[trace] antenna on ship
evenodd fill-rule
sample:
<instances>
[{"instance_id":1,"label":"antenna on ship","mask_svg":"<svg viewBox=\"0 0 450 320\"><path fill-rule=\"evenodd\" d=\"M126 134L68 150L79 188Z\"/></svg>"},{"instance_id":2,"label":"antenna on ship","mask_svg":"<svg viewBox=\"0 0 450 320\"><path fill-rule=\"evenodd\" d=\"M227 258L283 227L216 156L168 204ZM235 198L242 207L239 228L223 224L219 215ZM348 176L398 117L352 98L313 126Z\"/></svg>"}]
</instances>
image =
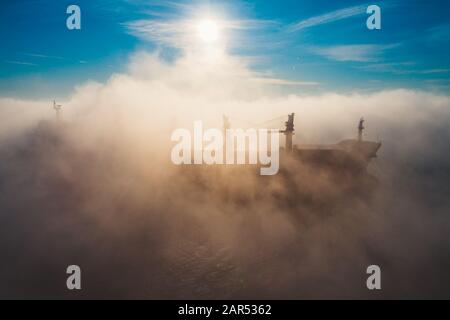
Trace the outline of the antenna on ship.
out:
<instances>
[{"instance_id":1,"label":"antenna on ship","mask_svg":"<svg viewBox=\"0 0 450 320\"><path fill-rule=\"evenodd\" d=\"M358 129L358 141L362 141L363 139L363 134L364 128L365 130L364 123L365 121L363 117L362 116L359 122Z\"/></svg>"},{"instance_id":2,"label":"antenna on ship","mask_svg":"<svg viewBox=\"0 0 450 320\"><path fill-rule=\"evenodd\" d=\"M230 118L225 115L223 115L223 127L224 135L225 135L227 130L231 128L231 124L229 119Z\"/></svg>"},{"instance_id":3,"label":"antenna on ship","mask_svg":"<svg viewBox=\"0 0 450 320\"><path fill-rule=\"evenodd\" d=\"M56 117L59 122L61 115L62 105L58 105L54 99L53 101L53 107L56 112Z\"/></svg>"},{"instance_id":4,"label":"antenna on ship","mask_svg":"<svg viewBox=\"0 0 450 320\"><path fill-rule=\"evenodd\" d=\"M227 130L229 130L231 128L231 124L228 116L224 115L223 116L223 135L224 139L223 148L223 154L226 158L227 143L227 139L228 135Z\"/></svg>"},{"instance_id":5,"label":"antenna on ship","mask_svg":"<svg viewBox=\"0 0 450 320\"><path fill-rule=\"evenodd\" d=\"M285 149L286 147L286 153L290 154L293 150L293 143L292 143L294 132L294 119L295 113L291 113L293 114L288 115L288 121L285 122L285 130L280 131L280 132L285 134L286 138L286 144Z\"/></svg>"}]
</instances>

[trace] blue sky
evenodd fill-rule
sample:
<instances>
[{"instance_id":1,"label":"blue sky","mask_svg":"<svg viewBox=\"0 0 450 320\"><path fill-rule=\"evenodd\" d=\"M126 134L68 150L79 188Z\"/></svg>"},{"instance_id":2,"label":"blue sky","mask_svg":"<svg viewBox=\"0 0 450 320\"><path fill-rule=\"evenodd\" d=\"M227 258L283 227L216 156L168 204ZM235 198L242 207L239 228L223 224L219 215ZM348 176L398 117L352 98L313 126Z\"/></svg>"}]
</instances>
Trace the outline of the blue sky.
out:
<instances>
[{"instance_id":1,"label":"blue sky","mask_svg":"<svg viewBox=\"0 0 450 320\"><path fill-rule=\"evenodd\" d=\"M269 74L275 78L307 85L289 86L289 91L308 92L336 91L346 92L401 88L410 88L448 93L450 86L450 1L395 0L377 1L272 0L250 1L161 1L126 0L29 0L7 1L2 2L0 14L0 34L2 41L0 49L0 96L28 97L63 97L69 95L75 86L88 80L105 81L111 74L125 70L129 55L140 50L159 50L164 58L171 61L183 52L183 46L177 37L184 27L179 21L199 17L206 12L226 21L229 38L226 50L231 54L246 58L255 71ZM367 30L365 8L372 4L380 5L382 12L382 30ZM82 14L82 29L70 31L66 27L66 8L71 4L79 4Z\"/></svg>"}]
</instances>

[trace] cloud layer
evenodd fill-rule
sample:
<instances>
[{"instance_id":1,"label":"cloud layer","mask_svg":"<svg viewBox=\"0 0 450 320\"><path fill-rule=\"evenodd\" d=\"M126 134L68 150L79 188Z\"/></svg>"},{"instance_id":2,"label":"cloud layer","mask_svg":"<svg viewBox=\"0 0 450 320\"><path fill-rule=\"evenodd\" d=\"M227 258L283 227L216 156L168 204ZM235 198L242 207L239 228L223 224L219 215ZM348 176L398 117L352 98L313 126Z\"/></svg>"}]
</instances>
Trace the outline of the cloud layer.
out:
<instances>
[{"instance_id":1,"label":"cloud layer","mask_svg":"<svg viewBox=\"0 0 450 320\"><path fill-rule=\"evenodd\" d=\"M450 164L448 160L450 97L408 90L385 91L366 94L283 95L276 86L255 80L255 74L239 59L228 56L209 61L187 54L171 64L163 62L154 54L138 53L131 59L127 73L114 75L106 84L90 83L81 85L64 104L63 123L55 123L51 103L0 99L1 124L0 139L0 232L3 238L0 248L2 260L0 298L95 298L377 298L450 297L447 272L450 261L448 253ZM227 114L236 128L291 113L297 113L295 143L333 143L355 135L358 118L365 116L367 123L366 139L383 141L383 147L370 169L372 176L343 178L333 171L312 168L295 161L284 163L284 171L272 179L263 178L246 168L180 168L170 164L171 130L180 127L191 128L193 120L203 120L206 126L221 128L221 115ZM83 272L83 290L80 294L65 290L65 268L70 264L79 264ZM383 291L374 294L365 288L366 266L380 264L383 274ZM281 127L282 121L271 126Z\"/></svg>"}]
</instances>

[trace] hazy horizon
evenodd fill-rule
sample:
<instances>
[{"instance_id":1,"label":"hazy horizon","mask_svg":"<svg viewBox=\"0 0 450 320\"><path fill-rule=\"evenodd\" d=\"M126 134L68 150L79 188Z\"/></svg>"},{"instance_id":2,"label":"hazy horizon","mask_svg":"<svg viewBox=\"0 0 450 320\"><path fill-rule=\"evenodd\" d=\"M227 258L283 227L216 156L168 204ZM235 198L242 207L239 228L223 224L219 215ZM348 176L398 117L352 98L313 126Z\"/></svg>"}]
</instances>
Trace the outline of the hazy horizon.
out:
<instances>
[{"instance_id":1,"label":"hazy horizon","mask_svg":"<svg viewBox=\"0 0 450 320\"><path fill-rule=\"evenodd\" d=\"M444 16L447 2L377 1L382 10L382 30L367 30L366 2L285 1L179 1L80 1L81 30L67 30L66 3L53 4L45 0L8 2L0 14L3 44L0 54L0 253L3 263L0 272L0 299L116 298L123 299L300 299L317 298L350 299L449 298L450 165L449 24ZM248 128L274 118L265 128L283 130L288 114L295 113L294 144L318 144L317 149L333 146L346 139L357 141L359 119L366 119L363 140L383 143L366 171L353 170L345 158L331 157L331 166L312 164L294 156L283 157L278 175L264 178L247 166L175 166L171 161L171 133L178 128L192 128L194 121L201 120L206 128L222 128L223 115L229 116L232 128ZM66 268L74 263L82 269L82 291L66 289ZM367 290L367 266L379 265L382 273L382 290ZM52 101L63 106L57 118Z\"/></svg>"}]
</instances>

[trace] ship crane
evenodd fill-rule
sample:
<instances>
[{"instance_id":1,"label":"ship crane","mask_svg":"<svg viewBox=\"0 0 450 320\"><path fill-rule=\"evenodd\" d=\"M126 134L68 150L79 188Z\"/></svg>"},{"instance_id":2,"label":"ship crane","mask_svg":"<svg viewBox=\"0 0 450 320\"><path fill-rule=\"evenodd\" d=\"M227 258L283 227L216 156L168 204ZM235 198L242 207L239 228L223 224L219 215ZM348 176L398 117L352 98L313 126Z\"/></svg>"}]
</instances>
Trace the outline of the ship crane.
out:
<instances>
[{"instance_id":1,"label":"ship crane","mask_svg":"<svg viewBox=\"0 0 450 320\"><path fill-rule=\"evenodd\" d=\"M291 154L293 150L293 145L294 125L294 121L295 113L292 113L288 115L288 121L285 121L285 130L280 130L279 132L284 134L286 137L285 145L286 153ZM227 129L230 129L231 125L229 120L230 118L224 115L223 118L223 129L225 134ZM262 125L271 123L275 121L279 121L286 116L281 116L261 123L253 126L257 127L261 127Z\"/></svg>"},{"instance_id":2,"label":"ship crane","mask_svg":"<svg viewBox=\"0 0 450 320\"><path fill-rule=\"evenodd\" d=\"M223 127L224 135L226 134L227 130L231 128L231 124L229 119L230 118L225 115L223 115Z\"/></svg>"},{"instance_id":3,"label":"ship crane","mask_svg":"<svg viewBox=\"0 0 450 320\"><path fill-rule=\"evenodd\" d=\"M56 114L57 121L58 120L60 120L61 115L62 105L57 104L55 100L53 100L53 109L55 110Z\"/></svg>"},{"instance_id":4,"label":"ship crane","mask_svg":"<svg viewBox=\"0 0 450 320\"><path fill-rule=\"evenodd\" d=\"M293 150L293 143L294 127L294 119L295 113L291 113L293 114L288 115L288 121L285 122L285 130L280 130L280 133L284 133L286 137L286 144L285 149L286 147L286 153L291 154Z\"/></svg>"},{"instance_id":5,"label":"ship crane","mask_svg":"<svg viewBox=\"0 0 450 320\"><path fill-rule=\"evenodd\" d=\"M363 132L365 128L364 126L364 122L365 122L364 118L361 118L359 122L358 129L358 141L362 141L363 139Z\"/></svg>"}]
</instances>

